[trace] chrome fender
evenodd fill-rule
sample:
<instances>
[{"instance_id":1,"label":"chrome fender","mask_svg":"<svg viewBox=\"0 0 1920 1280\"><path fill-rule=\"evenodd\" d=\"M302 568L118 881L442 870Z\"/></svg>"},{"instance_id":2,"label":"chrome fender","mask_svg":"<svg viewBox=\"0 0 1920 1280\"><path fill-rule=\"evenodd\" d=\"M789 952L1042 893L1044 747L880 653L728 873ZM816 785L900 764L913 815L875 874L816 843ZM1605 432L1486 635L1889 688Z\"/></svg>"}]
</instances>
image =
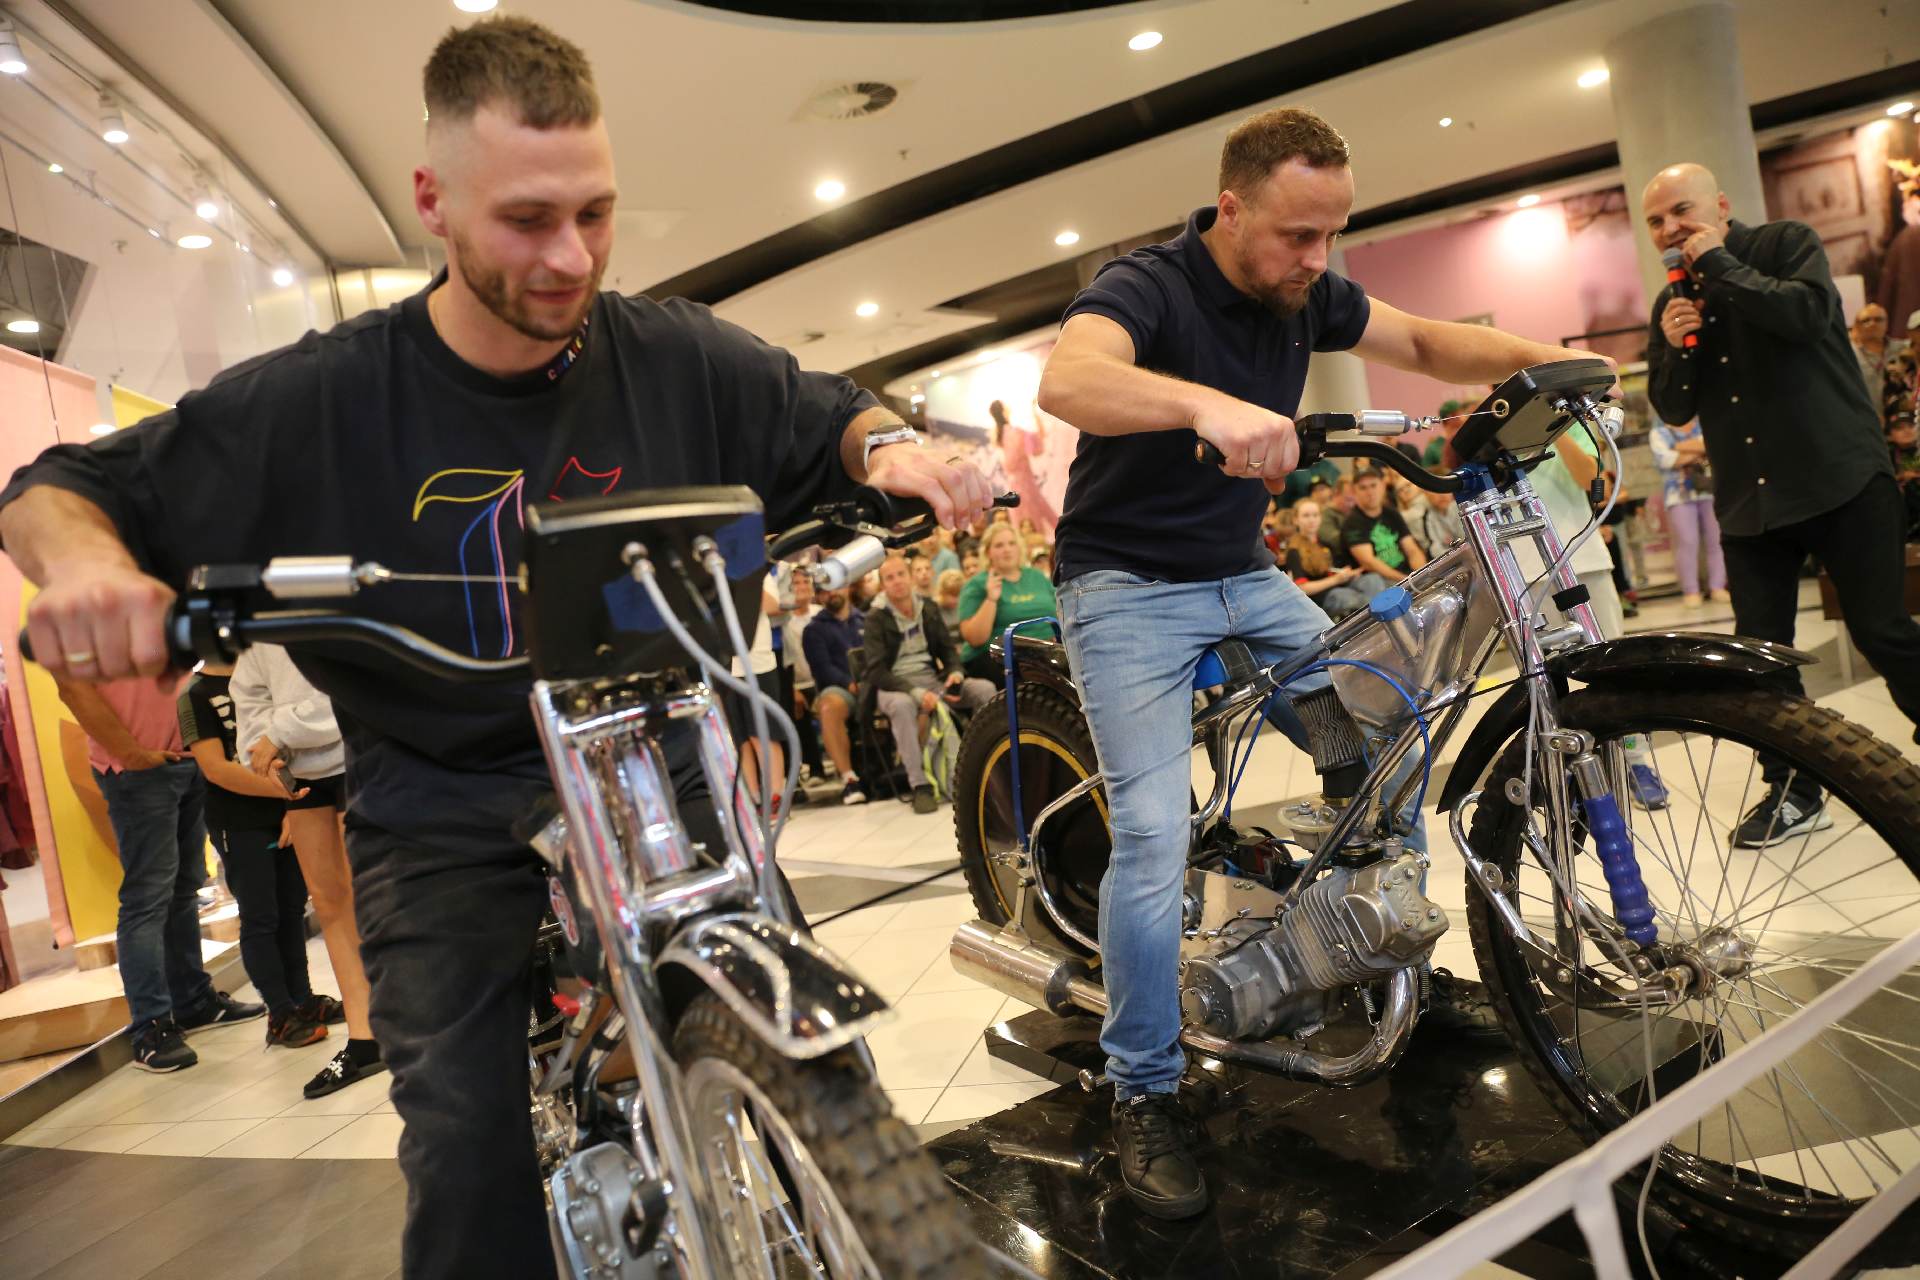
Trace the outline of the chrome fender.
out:
<instances>
[{"instance_id":1,"label":"chrome fender","mask_svg":"<svg viewBox=\"0 0 1920 1280\"><path fill-rule=\"evenodd\" d=\"M819 1057L859 1040L895 1015L887 1002L848 970L837 957L798 930L754 913L736 913L702 918L676 934L657 961L660 969L680 968L716 993L754 1032L785 1057L803 1060Z\"/></svg>"}]
</instances>

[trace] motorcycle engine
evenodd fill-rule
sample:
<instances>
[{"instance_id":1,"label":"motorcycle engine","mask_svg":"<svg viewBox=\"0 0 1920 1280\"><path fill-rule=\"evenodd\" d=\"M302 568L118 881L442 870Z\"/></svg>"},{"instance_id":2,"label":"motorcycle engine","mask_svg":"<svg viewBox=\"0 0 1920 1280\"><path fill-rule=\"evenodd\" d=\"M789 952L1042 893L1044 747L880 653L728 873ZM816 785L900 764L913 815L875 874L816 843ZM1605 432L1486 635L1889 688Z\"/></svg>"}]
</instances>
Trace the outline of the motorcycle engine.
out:
<instances>
[{"instance_id":1,"label":"motorcycle engine","mask_svg":"<svg viewBox=\"0 0 1920 1280\"><path fill-rule=\"evenodd\" d=\"M1188 956L1183 966L1182 1010L1188 1022L1226 1038L1267 1038L1324 1022L1332 995L1343 987L1372 982L1424 958L1449 924L1446 913L1419 890L1420 863L1411 852L1358 867L1336 866L1304 890L1295 907L1277 920L1240 918L1223 927L1209 949Z\"/></svg>"}]
</instances>

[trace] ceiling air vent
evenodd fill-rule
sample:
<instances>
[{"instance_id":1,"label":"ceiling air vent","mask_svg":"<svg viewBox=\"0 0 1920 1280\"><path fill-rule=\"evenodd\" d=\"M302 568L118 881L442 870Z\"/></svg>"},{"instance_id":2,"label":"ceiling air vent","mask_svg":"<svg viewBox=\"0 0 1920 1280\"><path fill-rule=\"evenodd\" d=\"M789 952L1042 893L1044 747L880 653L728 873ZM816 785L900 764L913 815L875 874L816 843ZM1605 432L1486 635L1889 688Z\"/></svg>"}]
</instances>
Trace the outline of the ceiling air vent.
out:
<instances>
[{"instance_id":1,"label":"ceiling air vent","mask_svg":"<svg viewBox=\"0 0 1920 1280\"><path fill-rule=\"evenodd\" d=\"M839 84L817 94L807 101L802 110L802 116L829 121L843 121L860 119L876 115L894 103L900 94L895 85L874 81Z\"/></svg>"}]
</instances>

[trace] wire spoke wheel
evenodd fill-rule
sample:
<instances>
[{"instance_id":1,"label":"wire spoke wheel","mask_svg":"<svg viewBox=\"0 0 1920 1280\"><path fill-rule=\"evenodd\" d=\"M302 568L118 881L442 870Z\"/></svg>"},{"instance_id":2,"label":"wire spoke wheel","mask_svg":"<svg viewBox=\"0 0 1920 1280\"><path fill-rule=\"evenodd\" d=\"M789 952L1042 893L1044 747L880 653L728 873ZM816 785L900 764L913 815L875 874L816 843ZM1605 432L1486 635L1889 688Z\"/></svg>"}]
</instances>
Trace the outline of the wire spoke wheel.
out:
<instances>
[{"instance_id":1,"label":"wire spoke wheel","mask_svg":"<svg viewBox=\"0 0 1920 1280\"><path fill-rule=\"evenodd\" d=\"M1811 702L1750 690L1677 693L1658 697L1588 689L1562 700L1562 723L1591 733L1615 780L1660 937L1650 961L1633 961L1611 925L1611 893L1577 816L1571 886L1601 921L1582 925L1566 903L1565 883L1529 851L1523 826L1547 832L1544 777L1533 777L1533 807L1524 811L1507 799L1509 782L1523 777L1522 743L1511 745L1482 792L1470 842L1505 876L1504 891L1537 935L1621 987L1660 980L1676 990L1671 999L1595 1008L1597 997L1533 971L1475 888L1469 887L1469 922L1483 977L1536 1078L1576 1123L1592 1135L1611 1130L1724 1057L1764 1035L1895 941L1920 927L1920 775L1886 744ZM1798 1252L1920 1161L1920 969L1911 970L1669 1142L1653 1185L1665 1200L1696 1221L1755 1244ZM1631 804L1637 773L1650 809ZM1768 802L1784 793L1794 810Z\"/></svg>"}]
</instances>

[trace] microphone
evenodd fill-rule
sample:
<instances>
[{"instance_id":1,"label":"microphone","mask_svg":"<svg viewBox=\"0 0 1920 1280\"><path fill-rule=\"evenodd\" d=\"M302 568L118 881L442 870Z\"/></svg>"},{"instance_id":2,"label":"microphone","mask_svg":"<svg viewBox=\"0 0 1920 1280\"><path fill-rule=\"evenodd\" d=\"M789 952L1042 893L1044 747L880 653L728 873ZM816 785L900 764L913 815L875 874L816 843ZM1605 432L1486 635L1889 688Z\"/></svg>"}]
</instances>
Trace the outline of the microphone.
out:
<instances>
[{"instance_id":1,"label":"microphone","mask_svg":"<svg viewBox=\"0 0 1920 1280\"><path fill-rule=\"evenodd\" d=\"M1697 292L1692 279L1684 264L1682 249L1675 247L1664 251L1663 262L1667 270L1667 282L1677 296L1693 299L1697 298ZM1682 349L1691 351L1699 346L1698 331L1687 333L1682 340Z\"/></svg>"}]
</instances>

